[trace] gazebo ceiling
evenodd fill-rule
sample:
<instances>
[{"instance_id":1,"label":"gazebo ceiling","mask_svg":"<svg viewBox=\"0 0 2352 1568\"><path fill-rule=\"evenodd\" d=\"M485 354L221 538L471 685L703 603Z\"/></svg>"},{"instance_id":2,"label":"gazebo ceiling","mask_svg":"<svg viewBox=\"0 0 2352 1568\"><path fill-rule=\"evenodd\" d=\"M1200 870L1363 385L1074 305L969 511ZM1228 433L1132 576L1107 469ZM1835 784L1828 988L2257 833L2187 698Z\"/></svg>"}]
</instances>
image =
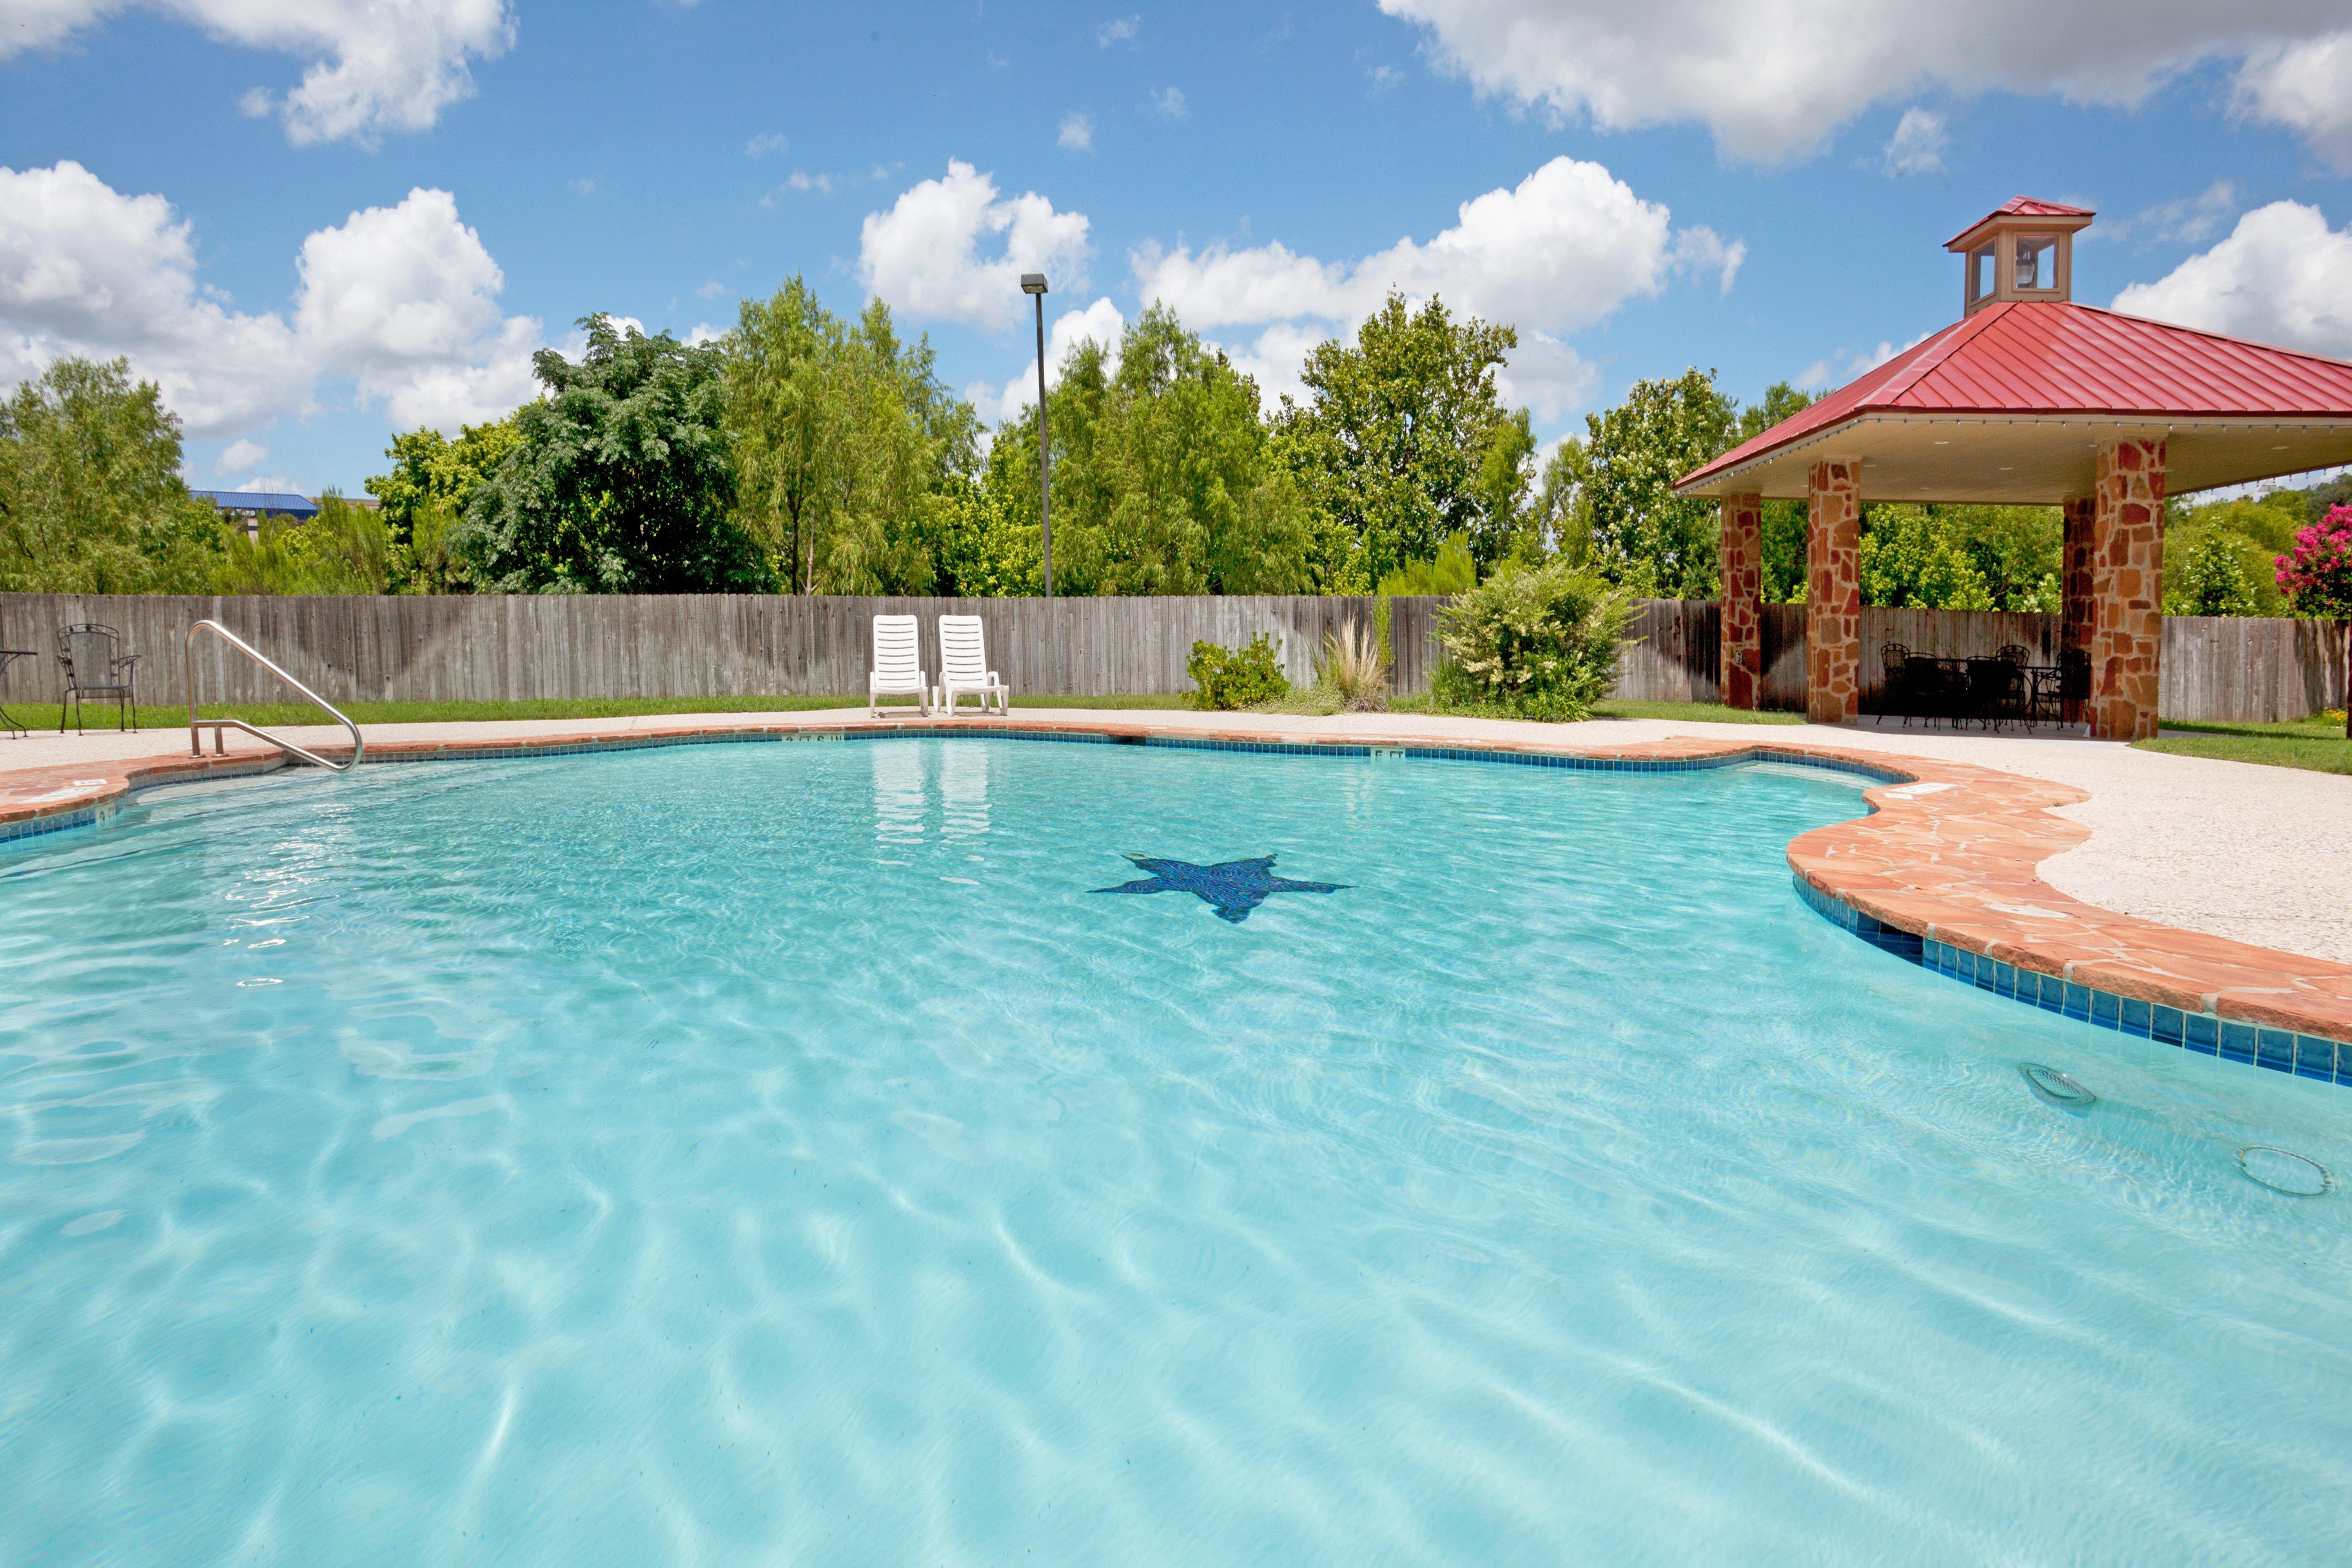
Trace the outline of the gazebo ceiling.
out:
<instances>
[{"instance_id":1,"label":"gazebo ceiling","mask_svg":"<svg viewBox=\"0 0 2352 1568\"><path fill-rule=\"evenodd\" d=\"M2049 505L2092 493L2097 446L2123 438L2167 438L2167 490L2179 493L2352 463L2352 364L2060 301L2005 301L1987 306L1681 479L1675 489L1685 498L1750 492L1781 500L1804 497L1811 463L1828 458L1861 458L1865 500Z\"/></svg>"},{"instance_id":2,"label":"gazebo ceiling","mask_svg":"<svg viewBox=\"0 0 2352 1568\"><path fill-rule=\"evenodd\" d=\"M1811 463L1824 458L1862 456L1862 494L1870 500L2048 505L2093 493L2097 447L2119 439L2168 439L2167 492L2174 494L2352 463L2352 414L2334 422L2242 422L2038 416L1866 415L1849 419L1717 474L1703 470L1676 488L1685 497L1754 492L1769 499L1804 499Z\"/></svg>"}]
</instances>

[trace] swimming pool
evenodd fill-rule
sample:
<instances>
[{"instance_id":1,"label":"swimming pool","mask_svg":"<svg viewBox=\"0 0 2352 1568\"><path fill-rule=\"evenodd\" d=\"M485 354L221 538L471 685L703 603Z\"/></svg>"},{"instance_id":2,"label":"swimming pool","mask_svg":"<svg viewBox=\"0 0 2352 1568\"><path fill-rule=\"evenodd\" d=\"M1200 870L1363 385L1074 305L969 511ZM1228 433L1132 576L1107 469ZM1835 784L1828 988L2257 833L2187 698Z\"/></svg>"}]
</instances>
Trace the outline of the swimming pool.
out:
<instances>
[{"instance_id":1,"label":"swimming pool","mask_svg":"<svg viewBox=\"0 0 2352 1568\"><path fill-rule=\"evenodd\" d=\"M1791 836L1863 810L1855 780L1775 767L1646 775L986 740L708 746L529 762L427 764L148 791L111 822L1 852L0 1478L0 1560L33 1562L1000 1563L2337 1562L2352 1431L2352 1207L2257 1186L2235 1152L2259 1144L2352 1169L2346 1091L2129 1038L1955 984L1857 941L1799 902L1781 852Z\"/></svg>"}]
</instances>

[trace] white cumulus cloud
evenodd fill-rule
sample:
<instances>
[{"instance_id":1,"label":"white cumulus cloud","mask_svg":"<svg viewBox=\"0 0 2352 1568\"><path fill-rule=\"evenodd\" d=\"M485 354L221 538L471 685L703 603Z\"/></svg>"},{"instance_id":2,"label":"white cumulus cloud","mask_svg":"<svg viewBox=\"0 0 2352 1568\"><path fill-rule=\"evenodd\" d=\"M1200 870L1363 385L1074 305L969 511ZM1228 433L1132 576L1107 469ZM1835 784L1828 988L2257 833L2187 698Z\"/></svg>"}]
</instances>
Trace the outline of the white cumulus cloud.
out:
<instances>
[{"instance_id":1,"label":"white cumulus cloud","mask_svg":"<svg viewBox=\"0 0 2352 1568\"><path fill-rule=\"evenodd\" d=\"M1067 353L1082 341L1092 340L1107 352L1107 369L1115 373L1126 320L1108 297L1101 297L1081 310L1066 310L1048 324L1045 363L1048 385L1059 384L1062 364ZM984 418L1000 421L1014 418L1035 403L1037 362L1034 354L1027 358L1022 370L998 387L983 383L975 384L966 394Z\"/></svg>"},{"instance_id":2,"label":"white cumulus cloud","mask_svg":"<svg viewBox=\"0 0 2352 1568\"><path fill-rule=\"evenodd\" d=\"M1435 58L1487 94L1612 131L1693 121L1706 126L1727 154L1771 163L1811 153L1842 123L1876 102L1903 102L1926 91L2055 93L2077 102L2128 107L2204 59L2238 61L2247 112L2286 125L2342 155L2352 120L2342 88L2343 0L2245 0L2222 7L2203 0L2107 0L2056 6L2041 0L1975 0L1971 5L1931 5L1910 0L1665 0L1633 6L1611 0L1380 0L1383 11L1427 28ZM2311 53L2318 41L2331 40L2332 53Z\"/></svg>"},{"instance_id":3,"label":"white cumulus cloud","mask_svg":"<svg viewBox=\"0 0 2352 1568\"><path fill-rule=\"evenodd\" d=\"M2112 308L2122 312L2324 354L2352 357L2352 227L2332 231L2319 208L2282 200L2244 214L2228 237L2154 282L2129 286L2116 297Z\"/></svg>"},{"instance_id":4,"label":"white cumulus cloud","mask_svg":"<svg viewBox=\"0 0 2352 1568\"><path fill-rule=\"evenodd\" d=\"M2269 45L2252 53L2236 78L2236 108L2249 119L2283 127L2301 135L2340 172L2352 173L2352 31L2339 31L2302 43Z\"/></svg>"},{"instance_id":5,"label":"white cumulus cloud","mask_svg":"<svg viewBox=\"0 0 2352 1568\"><path fill-rule=\"evenodd\" d=\"M994 180L961 160L950 160L946 177L920 182L901 195L888 211L868 214L862 226L858 277L869 290L904 314L998 329L1009 324L1026 303L1018 281L1023 272L1044 271L1056 290L1084 286L1089 221L1083 214L1056 212L1048 199L1033 192L1001 200Z\"/></svg>"},{"instance_id":6,"label":"white cumulus cloud","mask_svg":"<svg viewBox=\"0 0 2352 1568\"><path fill-rule=\"evenodd\" d=\"M1065 150L1079 152L1093 152L1094 122L1091 116L1080 111L1073 111L1064 118L1058 129L1057 144Z\"/></svg>"},{"instance_id":7,"label":"white cumulus cloud","mask_svg":"<svg viewBox=\"0 0 2352 1568\"><path fill-rule=\"evenodd\" d=\"M1906 110L1884 151L1885 165L1889 175L1906 176L1940 171L1948 144L1944 116L1916 106Z\"/></svg>"},{"instance_id":8,"label":"white cumulus cloud","mask_svg":"<svg viewBox=\"0 0 2352 1568\"><path fill-rule=\"evenodd\" d=\"M1745 254L1744 243L1727 242L1703 226L1675 232L1665 205L1643 200L1601 165L1560 156L1511 188L1492 190L1459 205L1457 224L1424 242L1409 238L1353 262L1325 262L1275 243L1236 250L1218 243L1199 250L1142 247L1130 256L1141 296L1169 302L1187 323L1202 327L1316 317L1338 322L1359 321L1395 289L1416 300L1441 294L1454 309L1534 330L1564 332L1591 325L1636 295L1656 294L1676 270L1698 269L1727 289Z\"/></svg>"},{"instance_id":9,"label":"white cumulus cloud","mask_svg":"<svg viewBox=\"0 0 2352 1568\"><path fill-rule=\"evenodd\" d=\"M239 100L247 114L278 113L296 144L345 140L368 144L386 132L413 132L431 127L445 108L472 93L471 62L498 58L512 44L516 26L507 0L148 0L141 6L177 17L227 43L294 57L307 63L299 83L280 97L257 87ZM133 8L133 0L0 0L0 58L57 43L110 15Z\"/></svg>"},{"instance_id":10,"label":"white cumulus cloud","mask_svg":"<svg viewBox=\"0 0 2352 1568\"><path fill-rule=\"evenodd\" d=\"M541 337L536 319L501 316L497 301L504 279L476 232L462 224L450 194L419 187L394 207L367 208L306 237L296 263L299 280L290 314L237 312L197 279L192 228L161 195L122 195L79 164L66 161L47 169L0 170L0 383L36 376L58 356L128 357L136 374L155 380L193 437L239 436L279 416L315 409L321 384L347 384L362 405L381 404L395 425L444 426L496 416L533 395L529 356Z\"/></svg>"},{"instance_id":11,"label":"white cumulus cloud","mask_svg":"<svg viewBox=\"0 0 2352 1568\"><path fill-rule=\"evenodd\" d=\"M1228 351L1256 377L1268 399L1297 387L1299 362L1315 342L1361 321L1394 289L1417 303L1438 295L1454 310L1515 325L1521 340L1502 379L1513 395L1548 422L1581 405L1596 384L1596 373L1564 339L1596 323L1634 297L1657 295L1676 274L1696 273L1727 294L1746 255L1745 245L1701 226L1675 231L1665 205L1643 200L1601 165L1561 156L1511 187L1490 191L1459 205L1457 224L1424 242L1405 237L1385 250L1351 261L1324 261L1276 242L1249 248L1139 247L1130 258L1141 298L1164 301L1194 328L1267 324L1254 344Z\"/></svg>"},{"instance_id":12,"label":"white cumulus cloud","mask_svg":"<svg viewBox=\"0 0 2352 1568\"><path fill-rule=\"evenodd\" d=\"M1310 398L1302 375L1305 360L1316 346L1332 335L1328 327L1309 322L1282 322L1267 327L1248 343L1218 344L1236 369L1253 377L1258 388L1262 406L1271 414L1286 395L1303 405Z\"/></svg>"},{"instance_id":13,"label":"white cumulus cloud","mask_svg":"<svg viewBox=\"0 0 2352 1568\"><path fill-rule=\"evenodd\" d=\"M222 452L215 464L215 473L225 474L239 469L251 469L269 460L268 447L248 439L241 438L233 442Z\"/></svg>"},{"instance_id":14,"label":"white cumulus cloud","mask_svg":"<svg viewBox=\"0 0 2352 1568\"><path fill-rule=\"evenodd\" d=\"M2228 179L2217 179L2195 197L2178 197L2120 218L2105 217L2084 234L2084 238L2111 242L2138 237L2190 244L2200 243L2221 230L2238 214L2239 203L2236 184Z\"/></svg>"},{"instance_id":15,"label":"white cumulus cloud","mask_svg":"<svg viewBox=\"0 0 2352 1568\"><path fill-rule=\"evenodd\" d=\"M475 231L461 223L454 197L446 191L419 188L393 208L369 208L305 238L299 264L301 279L294 321L297 337L321 374L353 381L362 402L383 402L395 425L407 426L495 417L533 395L530 355L540 341L541 322L528 317L501 317L498 302L504 278Z\"/></svg>"},{"instance_id":16,"label":"white cumulus cloud","mask_svg":"<svg viewBox=\"0 0 2352 1568\"><path fill-rule=\"evenodd\" d=\"M1746 246L1701 225L1676 230L1665 205L1643 200L1601 165L1560 156L1510 188L1496 188L1459 205L1456 225L1424 242L1406 237L1385 250L1351 261L1323 261L1275 242L1247 248L1140 247L1130 257L1140 297L1165 301L1195 328L1266 324L1255 343L1228 352L1255 376L1268 400L1298 387L1299 362L1315 342L1361 321L1395 289L1417 303L1438 295L1454 310L1515 325L1521 342L1500 379L1510 395L1549 423L1583 404L1597 384L1597 373L1565 339L1603 320L1631 299L1658 294L1677 274L1695 273L1727 294L1746 255Z\"/></svg>"}]
</instances>

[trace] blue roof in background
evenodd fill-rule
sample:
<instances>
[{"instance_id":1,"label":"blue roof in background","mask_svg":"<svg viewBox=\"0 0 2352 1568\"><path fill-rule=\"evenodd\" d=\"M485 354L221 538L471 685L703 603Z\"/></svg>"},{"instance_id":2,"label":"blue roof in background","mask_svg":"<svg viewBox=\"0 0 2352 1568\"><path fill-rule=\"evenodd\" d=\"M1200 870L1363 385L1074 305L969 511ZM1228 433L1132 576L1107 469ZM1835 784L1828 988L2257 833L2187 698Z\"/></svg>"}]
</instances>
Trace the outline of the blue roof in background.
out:
<instances>
[{"instance_id":1,"label":"blue roof in background","mask_svg":"<svg viewBox=\"0 0 2352 1568\"><path fill-rule=\"evenodd\" d=\"M266 515L280 515L306 519L316 515L320 509L309 498L288 492L206 490L194 489L190 493L224 510L251 511Z\"/></svg>"}]
</instances>

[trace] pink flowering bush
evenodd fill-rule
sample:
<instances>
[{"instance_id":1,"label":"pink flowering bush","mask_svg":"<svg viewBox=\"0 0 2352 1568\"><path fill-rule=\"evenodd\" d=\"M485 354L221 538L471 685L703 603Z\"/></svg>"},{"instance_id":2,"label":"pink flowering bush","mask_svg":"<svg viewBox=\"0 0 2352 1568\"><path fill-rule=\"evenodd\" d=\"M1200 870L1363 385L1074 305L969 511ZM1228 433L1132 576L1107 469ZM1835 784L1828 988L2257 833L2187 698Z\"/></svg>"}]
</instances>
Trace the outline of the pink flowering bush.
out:
<instances>
[{"instance_id":1,"label":"pink flowering bush","mask_svg":"<svg viewBox=\"0 0 2352 1568\"><path fill-rule=\"evenodd\" d=\"M2291 552L2274 558L2277 586L2291 597L2298 613L2317 617L2352 620L2352 505L2335 505L2316 522L2298 531Z\"/></svg>"},{"instance_id":2,"label":"pink flowering bush","mask_svg":"<svg viewBox=\"0 0 2352 1568\"><path fill-rule=\"evenodd\" d=\"M2317 522L2298 531L2292 552L2274 559L2277 585L2290 595L2298 613L2352 623L2352 505L2333 505ZM2352 637L2347 637L2347 689L2352 691ZM2352 740L2352 702L2347 702L2346 737Z\"/></svg>"}]
</instances>

